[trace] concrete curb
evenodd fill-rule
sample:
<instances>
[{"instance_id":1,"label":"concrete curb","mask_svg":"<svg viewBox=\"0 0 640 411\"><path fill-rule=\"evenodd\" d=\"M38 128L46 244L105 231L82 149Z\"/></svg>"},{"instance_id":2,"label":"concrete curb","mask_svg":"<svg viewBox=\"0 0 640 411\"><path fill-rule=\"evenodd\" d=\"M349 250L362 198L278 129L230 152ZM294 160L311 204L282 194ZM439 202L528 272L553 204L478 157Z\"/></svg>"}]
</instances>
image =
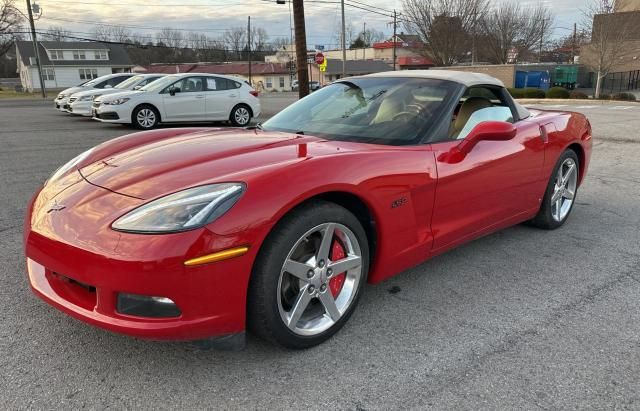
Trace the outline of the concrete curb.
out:
<instances>
[{"instance_id":1,"label":"concrete curb","mask_svg":"<svg viewBox=\"0 0 640 411\"><path fill-rule=\"evenodd\" d=\"M544 99L526 98L521 99L515 99L516 102L527 104L541 104L546 102L561 103L568 103L569 106L573 103L582 104L588 103L590 104L611 105L620 105L621 103L625 103L640 104L640 102L636 101L620 100L607 100L585 99Z\"/></svg>"}]
</instances>

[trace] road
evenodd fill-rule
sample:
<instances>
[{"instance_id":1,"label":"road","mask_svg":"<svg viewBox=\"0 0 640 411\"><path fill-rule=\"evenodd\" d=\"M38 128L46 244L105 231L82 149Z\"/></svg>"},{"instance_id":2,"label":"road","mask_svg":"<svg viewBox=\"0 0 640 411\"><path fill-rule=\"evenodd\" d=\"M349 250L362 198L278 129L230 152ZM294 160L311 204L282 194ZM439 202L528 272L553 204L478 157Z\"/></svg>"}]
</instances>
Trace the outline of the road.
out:
<instances>
[{"instance_id":1,"label":"road","mask_svg":"<svg viewBox=\"0 0 640 411\"><path fill-rule=\"evenodd\" d=\"M102 124L57 113L50 106L31 102L0 102L0 279L0 403L4 409L43 408L104 408L329 409L477 409L640 408L640 249L640 108L612 110L609 105L592 108L562 107L587 112L594 127L595 144L592 165L569 221L558 231L543 231L520 225L469 243L378 285L366 287L360 306L344 329L324 345L305 351L290 351L270 346L251 336L243 352L200 351L188 344L140 341L93 328L56 311L32 295L28 287L21 244L24 207L31 195L56 167L83 150L108 139L130 132L126 127ZM280 105L286 105L286 97L278 96Z\"/></svg>"}]
</instances>

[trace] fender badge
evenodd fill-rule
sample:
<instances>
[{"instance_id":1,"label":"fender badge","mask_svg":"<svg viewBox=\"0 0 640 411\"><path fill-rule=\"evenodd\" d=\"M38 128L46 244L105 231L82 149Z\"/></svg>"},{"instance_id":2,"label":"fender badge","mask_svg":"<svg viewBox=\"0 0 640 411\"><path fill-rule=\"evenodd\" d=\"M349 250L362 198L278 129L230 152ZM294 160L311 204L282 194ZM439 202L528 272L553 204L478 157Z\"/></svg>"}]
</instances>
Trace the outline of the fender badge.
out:
<instances>
[{"instance_id":1,"label":"fender badge","mask_svg":"<svg viewBox=\"0 0 640 411\"><path fill-rule=\"evenodd\" d=\"M47 209L47 213L50 213L54 211L60 211L66 208L67 207L63 205L58 203L57 200L54 200L52 204L50 205L48 211Z\"/></svg>"}]
</instances>

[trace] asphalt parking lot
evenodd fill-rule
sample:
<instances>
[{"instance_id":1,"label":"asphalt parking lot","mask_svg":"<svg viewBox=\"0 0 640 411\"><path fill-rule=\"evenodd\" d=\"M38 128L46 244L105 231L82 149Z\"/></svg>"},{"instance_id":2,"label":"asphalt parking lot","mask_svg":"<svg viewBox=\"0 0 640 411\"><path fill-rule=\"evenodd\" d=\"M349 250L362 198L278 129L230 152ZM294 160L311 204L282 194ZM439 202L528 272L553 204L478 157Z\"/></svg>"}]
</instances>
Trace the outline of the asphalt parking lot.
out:
<instances>
[{"instance_id":1,"label":"asphalt parking lot","mask_svg":"<svg viewBox=\"0 0 640 411\"><path fill-rule=\"evenodd\" d=\"M344 329L327 343L307 351L290 351L269 346L251 336L243 352L200 351L188 344L148 342L132 339L87 326L53 309L32 295L28 287L22 250L22 223L24 208L31 195L56 167L89 147L133 130L119 125L107 125L55 112L49 104L25 101L0 101L0 403L3 409L32 408L45 409L110 408L321 409L477 409L640 408L640 104L593 105L589 109L570 102L559 108L586 112L593 124L595 143L591 168L568 223L557 231L544 231L520 225L478 240L432 260L376 286L367 286L360 306ZM275 96L269 105L263 101L267 116L288 104L287 96Z\"/></svg>"}]
</instances>

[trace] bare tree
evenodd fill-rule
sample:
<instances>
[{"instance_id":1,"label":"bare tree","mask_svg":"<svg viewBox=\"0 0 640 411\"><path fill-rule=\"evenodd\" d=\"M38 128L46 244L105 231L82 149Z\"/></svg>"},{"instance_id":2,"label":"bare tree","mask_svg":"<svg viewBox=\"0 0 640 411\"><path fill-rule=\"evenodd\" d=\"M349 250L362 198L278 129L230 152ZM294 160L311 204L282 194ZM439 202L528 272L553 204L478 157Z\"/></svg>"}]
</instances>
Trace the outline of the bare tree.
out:
<instances>
[{"instance_id":1,"label":"bare tree","mask_svg":"<svg viewBox=\"0 0 640 411\"><path fill-rule=\"evenodd\" d=\"M223 42L226 48L234 53L237 60L242 60L242 52L246 46L246 29L242 27L233 27L225 31L223 35Z\"/></svg>"},{"instance_id":2,"label":"bare tree","mask_svg":"<svg viewBox=\"0 0 640 411\"><path fill-rule=\"evenodd\" d=\"M261 27L252 27L251 32L251 47L252 51L260 52L266 50L269 37L265 29Z\"/></svg>"},{"instance_id":3,"label":"bare tree","mask_svg":"<svg viewBox=\"0 0 640 411\"><path fill-rule=\"evenodd\" d=\"M114 41L123 43L128 42L132 42L131 38L132 32L128 28L121 26L111 26L109 30L111 40Z\"/></svg>"},{"instance_id":4,"label":"bare tree","mask_svg":"<svg viewBox=\"0 0 640 411\"><path fill-rule=\"evenodd\" d=\"M111 41L111 32L109 26L98 25L93 28L92 32L95 39L99 41Z\"/></svg>"},{"instance_id":5,"label":"bare tree","mask_svg":"<svg viewBox=\"0 0 640 411\"><path fill-rule=\"evenodd\" d=\"M62 42L63 41L67 41L72 34L70 31L66 30L61 26L49 26L48 28L42 36L46 40Z\"/></svg>"},{"instance_id":6,"label":"bare tree","mask_svg":"<svg viewBox=\"0 0 640 411\"><path fill-rule=\"evenodd\" d=\"M591 22L591 42L581 50L581 62L594 70L596 77L595 98L599 98L603 80L627 53L627 47L626 42L631 39L634 32L634 25L638 24L626 13L613 13L616 9L623 6L625 2L620 0L592 0L583 12L586 20L585 26Z\"/></svg>"},{"instance_id":7,"label":"bare tree","mask_svg":"<svg viewBox=\"0 0 640 411\"><path fill-rule=\"evenodd\" d=\"M370 28L361 32L357 37L361 38L365 46L370 48L373 43L378 42L384 40L385 36L383 32L372 28Z\"/></svg>"},{"instance_id":8,"label":"bare tree","mask_svg":"<svg viewBox=\"0 0 640 411\"><path fill-rule=\"evenodd\" d=\"M451 65L457 62L470 48L470 39L475 30L477 21L488 9L488 0L403 0L403 16L401 20L406 30L419 35L425 44L425 54L431 58L437 65Z\"/></svg>"},{"instance_id":9,"label":"bare tree","mask_svg":"<svg viewBox=\"0 0 640 411\"><path fill-rule=\"evenodd\" d=\"M501 3L478 20L484 40L482 44L493 62L503 64L514 61L537 45L541 48L544 41L550 34L553 21L553 16L548 8L541 3L532 9L521 8L520 3L514 2Z\"/></svg>"},{"instance_id":10,"label":"bare tree","mask_svg":"<svg viewBox=\"0 0 640 411\"><path fill-rule=\"evenodd\" d=\"M15 0L0 0L0 56L3 56L12 46L17 38L17 36L15 32L20 30L23 18L15 6Z\"/></svg>"}]
</instances>

